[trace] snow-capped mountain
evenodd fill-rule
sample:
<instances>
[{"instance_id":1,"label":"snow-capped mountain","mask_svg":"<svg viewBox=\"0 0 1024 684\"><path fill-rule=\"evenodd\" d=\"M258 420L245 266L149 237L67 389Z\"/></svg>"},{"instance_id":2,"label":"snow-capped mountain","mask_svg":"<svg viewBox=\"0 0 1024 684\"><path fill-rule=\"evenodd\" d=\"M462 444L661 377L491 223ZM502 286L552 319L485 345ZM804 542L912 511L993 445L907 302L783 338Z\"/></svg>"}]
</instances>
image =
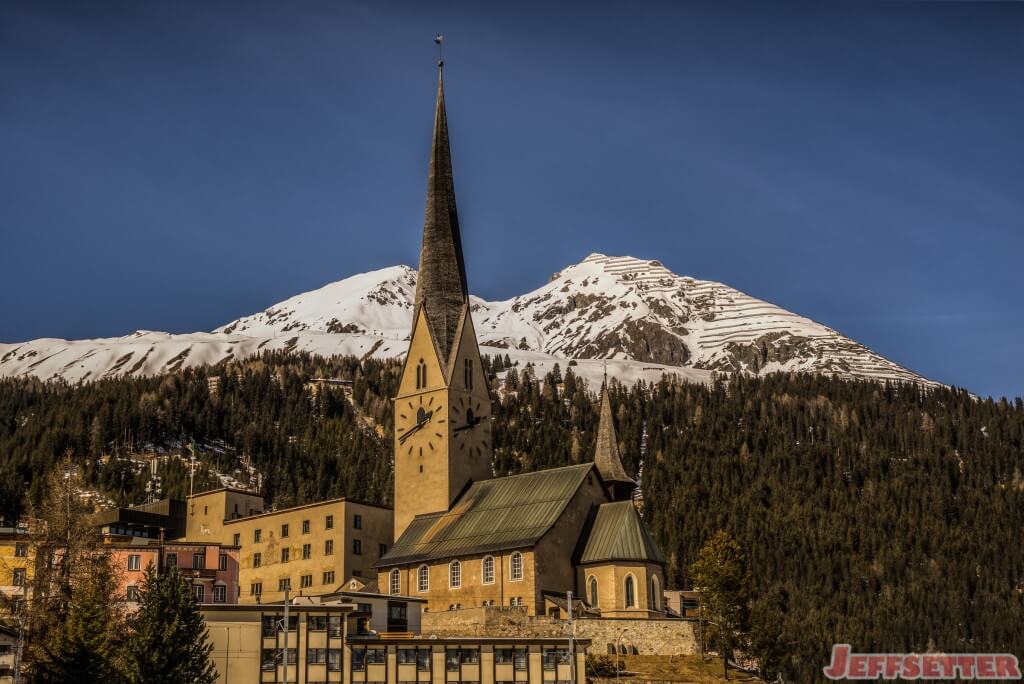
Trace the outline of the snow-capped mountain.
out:
<instances>
[{"instance_id":1,"label":"snow-capped mountain","mask_svg":"<svg viewBox=\"0 0 1024 684\"><path fill-rule=\"evenodd\" d=\"M688 380L706 381L713 371L763 373L777 371L827 372L852 377L930 382L829 328L719 283L675 275L656 261L594 254L556 274L547 284L522 296L495 303L472 297L473 316L484 353L506 353L514 360L533 363L540 374L555 363L576 359L575 371L594 382L599 382L606 362L609 374L625 382L656 379L668 371ZM130 374L153 374L250 356L266 349L302 350L321 355L344 354L394 358L404 354L411 324L416 280L415 269L399 266L356 275L291 298L253 315L240 318L210 332L179 335L141 330L121 338L72 341L45 338L21 344L0 344L0 376L30 375L76 381Z\"/></svg>"}]
</instances>

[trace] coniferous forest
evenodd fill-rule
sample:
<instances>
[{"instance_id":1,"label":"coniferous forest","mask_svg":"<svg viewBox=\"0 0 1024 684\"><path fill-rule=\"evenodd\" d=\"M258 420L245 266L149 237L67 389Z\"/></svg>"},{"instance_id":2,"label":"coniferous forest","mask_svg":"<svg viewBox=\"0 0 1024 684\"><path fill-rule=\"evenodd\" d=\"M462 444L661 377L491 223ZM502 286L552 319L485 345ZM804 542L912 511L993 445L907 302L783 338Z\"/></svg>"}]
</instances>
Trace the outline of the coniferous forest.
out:
<instances>
[{"instance_id":1,"label":"coniferous forest","mask_svg":"<svg viewBox=\"0 0 1024 684\"><path fill-rule=\"evenodd\" d=\"M1024 523L1024 403L975 399L965 391L849 381L808 375L775 375L762 378L731 377L710 386L667 383L623 387L613 383L611 394L624 464L631 474L641 473L645 518L669 559L669 585L689 587L688 569L703 543L723 529L741 544L750 562L752 651L793 680L817 680L833 642L849 642L857 651L1024 651L1024 547L1019 542ZM0 515L11 522L42 498L43 476L70 448L86 482L124 505L142 502L149 475L126 460L129 454L197 443L203 465L195 489L214 485L213 471L231 472L243 457L260 473L267 502L280 508L338 495L388 503L391 495L390 409L399 363L267 353L259 359L153 378L104 380L75 387L20 378L0 381ZM495 473L501 475L590 460L597 420L595 396L567 367L541 378L497 355L485 360L493 380ZM182 461L171 459L161 467L162 494L180 497L188 493L188 473ZM315 376L352 379L351 402L338 387L324 386L314 393L306 383ZM210 375L222 378L217 393L207 389Z\"/></svg>"}]
</instances>

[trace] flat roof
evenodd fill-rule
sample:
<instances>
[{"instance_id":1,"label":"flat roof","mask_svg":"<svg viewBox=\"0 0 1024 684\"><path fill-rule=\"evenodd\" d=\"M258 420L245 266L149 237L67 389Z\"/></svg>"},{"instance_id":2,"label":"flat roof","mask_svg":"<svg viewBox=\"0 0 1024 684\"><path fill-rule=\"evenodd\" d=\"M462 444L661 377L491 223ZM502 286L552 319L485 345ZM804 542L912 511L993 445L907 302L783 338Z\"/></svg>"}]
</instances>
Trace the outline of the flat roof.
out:
<instances>
[{"instance_id":1,"label":"flat roof","mask_svg":"<svg viewBox=\"0 0 1024 684\"><path fill-rule=\"evenodd\" d=\"M185 496L188 499L204 496L220 492L230 492L258 497L262 498L262 494L238 488L230 487L221 487Z\"/></svg>"},{"instance_id":2,"label":"flat roof","mask_svg":"<svg viewBox=\"0 0 1024 684\"><path fill-rule=\"evenodd\" d=\"M513 645L524 644L557 645L567 645L569 637L514 637L510 636L498 637L476 636L407 636L399 637L392 633L383 633L390 636L377 636L348 635L348 641L353 644L367 645L412 644L418 645L441 644L461 644ZM590 647L592 640L585 638L574 638L573 642L579 647Z\"/></svg>"},{"instance_id":3,"label":"flat roof","mask_svg":"<svg viewBox=\"0 0 1024 684\"><path fill-rule=\"evenodd\" d=\"M201 611L255 612L283 611L285 606L281 603L233 604L221 604L206 603L198 605ZM290 612L329 611L347 613L354 612L357 607L353 604L340 604L336 603L326 604L321 603L313 604L302 603L304 604L291 604L287 607Z\"/></svg>"},{"instance_id":4,"label":"flat roof","mask_svg":"<svg viewBox=\"0 0 1024 684\"><path fill-rule=\"evenodd\" d=\"M226 525L234 523L250 521L259 518L275 515L285 514L304 509L334 504L345 503L367 506L392 511L391 507L381 505L363 501L342 497L334 499L317 502L309 503L289 508L272 511L267 511L258 514L227 519L222 522Z\"/></svg>"},{"instance_id":5,"label":"flat roof","mask_svg":"<svg viewBox=\"0 0 1024 684\"><path fill-rule=\"evenodd\" d=\"M321 595L321 600L330 597L344 596L351 598L363 597L374 598L381 598L391 600L401 600L411 602L428 603L427 599L412 596L391 594L387 594L376 592L363 592L356 590L341 590Z\"/></svg>"}]
</instances>

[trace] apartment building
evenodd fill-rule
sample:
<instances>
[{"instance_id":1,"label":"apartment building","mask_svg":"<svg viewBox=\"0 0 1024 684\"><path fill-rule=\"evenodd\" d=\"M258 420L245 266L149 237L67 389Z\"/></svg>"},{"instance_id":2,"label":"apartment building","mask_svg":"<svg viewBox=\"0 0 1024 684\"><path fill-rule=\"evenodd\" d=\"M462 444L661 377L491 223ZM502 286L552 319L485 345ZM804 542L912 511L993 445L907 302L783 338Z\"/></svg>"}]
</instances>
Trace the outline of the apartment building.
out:
<instances>
[{"instance_id":1,"label":"apartment building","mask_svg":"<svg viewBox=\"0 0 1024 684\"><path fill-rule=\"evenodd\" d=\"M0 531L0 595L9 600L0 602L0 611L4 610L4 604L24 598L26 587L32 578L33 568L33 555L30 535L27 529L15 527L2 527Z\"/></svg>"},{"instance_id":2,"label":"apartment building","mask_svg":"<svg viewBox=\"0 0 1024 684\"><path fill-rule=\"evenodd\" d=\"M374 566L390 547L393 529L392 509L386 507L342 498L264 513L262 497L242 490L220 489L189 497L187 504L188 517L186 538L190 541L214 541L239 548L240 603L274 603L283 601L285 588L289 588L292 596L317 596L334 592L349 576L375 578Z\"/></svg>"},{"instance_id":3,"label":"apartment building","mask_svg":"<svg viewBox=\"0 0 1024 684\"><path fill-rule=\"evenodd\" d=\"M129 609L137 605L144 582L146 569L151 565L163 572L172 567L177 567L190 584L194 598L198 603L227 604L237 604L239 597L239 548L214 542L190 542L186 541L164 542L136 539L128 542L108 541L106 547L111 555L119 584L118 595L129 604Z\"/></svg>"}]
</instances>

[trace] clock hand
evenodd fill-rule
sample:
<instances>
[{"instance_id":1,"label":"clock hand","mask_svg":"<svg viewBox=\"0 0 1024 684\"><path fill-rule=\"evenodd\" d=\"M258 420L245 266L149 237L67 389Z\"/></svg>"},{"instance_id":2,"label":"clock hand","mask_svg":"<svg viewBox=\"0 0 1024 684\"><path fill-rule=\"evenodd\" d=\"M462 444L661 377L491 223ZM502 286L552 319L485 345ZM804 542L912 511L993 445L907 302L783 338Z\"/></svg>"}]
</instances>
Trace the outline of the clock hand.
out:
<instances>
[{"instance_id":1,"label":"clock hand","mask_svg":"<svg viewBox=\"0 0 1024 684\"><path fill-rule=\"evenodd\" d=\"M418 422L405 433L399 437L400 444L403 444L406 439L429 422L433 415L433 411L430 411L425 414L424 419Z\"/></svg>"},{"instance_id":2,"label":"clock hand","mask_svg":"<svg viewBox=\"0 0 1024 684\"><path fill-rule=\"evenodd\" d=\"M482 417L476 417L473 422L453 429L453 432L458 432L464 430L473 428L477 426L482 421Z\"/></svg>"}]
</instances>

